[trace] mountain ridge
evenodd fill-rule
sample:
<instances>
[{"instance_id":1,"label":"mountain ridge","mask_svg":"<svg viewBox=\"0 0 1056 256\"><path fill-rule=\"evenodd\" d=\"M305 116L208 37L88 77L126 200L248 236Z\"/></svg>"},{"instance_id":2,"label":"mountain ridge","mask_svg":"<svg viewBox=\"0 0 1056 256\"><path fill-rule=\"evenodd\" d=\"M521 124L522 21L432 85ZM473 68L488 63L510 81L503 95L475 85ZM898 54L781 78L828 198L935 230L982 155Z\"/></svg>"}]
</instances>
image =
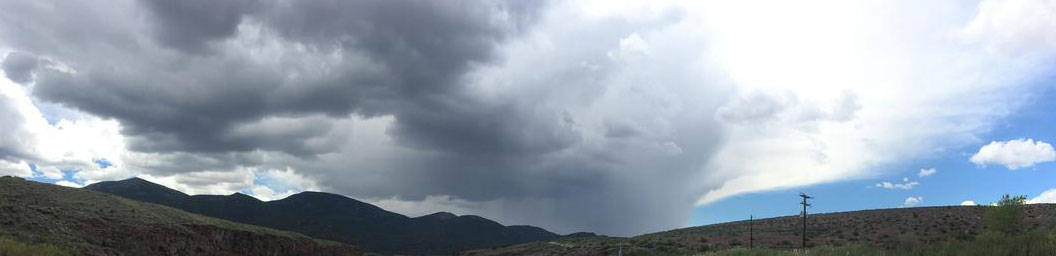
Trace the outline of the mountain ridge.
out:
<instances>
[{"instance_id":1,"label":"mountain ridge","mask_svg":"<svg viewBox=\"0 0 1056 256\"><path fill-rule=\"evenodd\" d=\"M352 246L335 242L316 239L296 233L238 223L199 215L165 206L137 201L101 192L30 181L20 178L6 176L0 178L0 238L35 244L47 244L73 255L305 255L360 255Z\"/></svg>"},{"instance_id":2,"label":"mountain ridge","mask_svg":"<svg viewBox=\"0 0 1056 256\"><path fill-rule=\"evenodd\" d=\"M117 195L139 201L159 204L195 213L232 221L297 232L319 238L355 244L364 251L379 253L408 254L447 254L468 250L555 239L561 236L541 228L523 225L507 226L483 217L472 215L457 215L445 212L439 212L414 218L385 210L377 206L338 194L310 191L294 194L282 199L270 201L262 201L247 195L236 193L229 195L189 195L137 177L124 180L101 182L89 185L83 188Z\"/></svg>"}]
</instances>

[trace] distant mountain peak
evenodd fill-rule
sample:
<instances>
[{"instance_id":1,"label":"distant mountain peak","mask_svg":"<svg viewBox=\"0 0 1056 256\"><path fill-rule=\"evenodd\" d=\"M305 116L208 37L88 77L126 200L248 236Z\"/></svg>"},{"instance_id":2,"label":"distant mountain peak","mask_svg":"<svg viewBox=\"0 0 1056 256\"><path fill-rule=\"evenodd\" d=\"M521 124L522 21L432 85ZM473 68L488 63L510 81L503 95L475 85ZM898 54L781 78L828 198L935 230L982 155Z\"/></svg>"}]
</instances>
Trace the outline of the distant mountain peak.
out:
<instances>
[{"instance_id":1,"label":"distant mountain peak","mask_svg":"<svg viewBox=\"0 0 1056 256\"><path fill-rule=\"evenodd\" d=\"M138 177L133 176L135 177L128 178L124 180L120 180L123 181L131 181L142 182L153 183Z\"/></svg>"},{"instance_id":2,"label":"distant mountain peak","mask_svg":"<svg viewBox=\"0 0 1056 256\"><path fill-rule=\"evenodd\" d=\"M576 232L564 236L564 237L571 238L589 237L593 237L598 236L596 233L590 232Z\"/></svg>"},{"instance_id":3,"label":"distant mountain peak","mask_svg":"<svg viewBox=\"0 0 1056 256\"><path fill-rule=\"evenodd\" d=\"M418 217L417 216L418 219L439 220L444 220L453 219L459 217L458 215L449 212L445 212L441 211L443 212L438 212Z\"/></svg>"},{"instance_id":4,"label":"distant mountain peak","mask_svg":"<svg viewBox=\"0 0 1056 256\"><path fill-rule=\"evenodd\" d=\"M125 179L116 181L101 182L90 185L105 184L120 184L133 185L131 184L140 185L148 185L162 187L166 187L162 185L154 183L144 179L137 177L133 177Z\"/></svg>"},{"instance_id":5,"label":"distant mountain peak","mask_svg":"<svg viewBox=\"0 0 1056 256\"><path fill-rule=\"evenodd\" d=\"M338 194L312 191L305 191L294 194L282 199L273 202L290 203L294 202L305 203L317 203L341 205L346 205L344 206L352 205L356 207L368 208L385 211L379 207L373 205L353 198Z\"/></svg>"},{"instance_id":6,"label":"distant mountain peak","mask_svg":"<svg viewBox=\"0 0 1056 256\"><path fill-rule=\"evenodd\" d=\"M5 176L0 176L0 180L6 179L19 180L26 180L20 177L8 175L3 175Z\"/></svg>"},{"instance_id":7,"label":"distant mountain peak","mask_svg":"<svg viewBox=\"0 0 1056 256\"><path fill-rule=\"evenodd\" d=\"M165 186L137 177L133 177L125 179L116 181L110 181L113 183L134 184L143 185L151 185L163 187Z\"/></svg>"},{"instance_id":8,"label":"distant mountain peak","mask_svg":"<svg viewBox=\"0 0 1056 256\"><path fill-rule=\"evenodd\" d=\"M239 192L236 192L226 196L237 200L250 201L261 202L263 202L255 197Z\"/></svg>"},{"instance_id":9,"label":"distant mountain peak","mask_svg":"<svg viewBox=\"0 0 1056 256\"><path fill-rule=\"evenodd\" d=\"M342 195L341 195L323 192L313 191L305 191L298 193L294 194L295 196L308 197L337 197L348 198Z\"/></svg>"},{"instance_id":10,"label":"distant mountain peak","mask_svg":"<svg viewBox=\"0 0 1056 256\"><path fill-rule=\"evenodd\" d=\"M359 202L361 201L342 195L336 194L323 192L309 191L305 191L288 196L282 200L318 200L351 201Z\"/></svg>"},{"instance_id":11,"label":"distant mountain peak","mask_svg":"<svg viewBox=\"0 0 1056 256\"><path fill-rule=\"evenodd\" d=\"M115 194L119 194L128 198L140 201L153 202L168 201L190 197L189 195L162 185L158 184L137 177L133 177L128 179L116 181L106 181L88 185L86 189Z\"/></svg>"}]
</instances>

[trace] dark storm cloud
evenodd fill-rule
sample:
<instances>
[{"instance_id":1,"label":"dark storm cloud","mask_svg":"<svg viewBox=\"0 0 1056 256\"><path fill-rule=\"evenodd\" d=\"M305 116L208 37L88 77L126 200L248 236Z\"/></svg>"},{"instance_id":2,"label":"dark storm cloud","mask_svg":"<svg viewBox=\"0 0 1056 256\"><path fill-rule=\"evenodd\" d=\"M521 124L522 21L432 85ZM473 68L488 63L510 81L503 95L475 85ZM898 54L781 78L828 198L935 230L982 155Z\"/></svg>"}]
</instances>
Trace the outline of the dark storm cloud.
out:
<instances>
[{"instance_id":1,"label":"dark storm cloud","mask_svg":"<svg viewBox=\"0 0 1056 256\"><path fill-rule=\"evenodd\" d=\"M153 33L158 42L164 45L192 53L203 53L207 51L209 42L220 40L232 36L241 22L243 15L251 12L257 2L253 0L228 0L222 1L200 0L142 0L141 4L152 13L153 23L156 27Z\"/></svg>"},{"instance_id":2,"label":"dark storm cloud","mask_svg":"<svg viewBox=\"0 0 1056 256\"><path fill-rule=\"evenodd\" d=\"M239 68L238 62L227 65L201 63L207 67L191 70L167 70L146 65L131 67L127 73L93 66L82 67L74 74L57 71L41 72L35 94L43 98L104 116L120 119L125 126L124 134L136 136L131 145L134 150L153 152L178 151L211 152L234 151L248 151L258 147L251 141L239 141L230 137L230 129L237 123L257 120L267 114L266 104L261 91L254 92L253 88L263 89L277 86L273 75L255 70ZM295 138L303 136L299 134L286 134ZM220 72L227 73L227 77L218 77ZM295 153L300 149L292 148Z\"/></svg>"},{"instance_id":3,"label":"dark storm cloud","mask_svg":"<svg viewBox=\"0 0 1056 256\"><path fill-rule=\"evenodd\" d=\"M366 54L373 60L384 64L389 71L389 90L401 97L411 97L433 94L443 94L472 63L491 61L495 45L518 29L536 10L536 6L527 5L536 1L512 1L508 2L474 1L419 2L415 1L335 1L303 1L275 2L262 18L286 38L306 43L322 49L341 48Z\"/></svg>"},{"instance_id":4,"label":"dark storm cloud","mask_svg":"<svg viewBox=\"0 0 1056 256\"><path fill-rule=\"evenodd\" d=\"M2 68L6 76L13 81L19 83L25 83L30 82L33 78L33 71L40 65L40 61L37 57L27 53L19 52L14 52L9 54L3 59Z\"/></svg>"},{"instance_id":5,"label":"dark storm cloud","mask_svg":"<svg viewBox=\"0 0 1056 256\"><path fill-rule=\"evenodd\" d=\"M535 117L516 106L495 105L479 102L463 94L459 79L473 65L494 61L494 46L531 23L543 3L536 1L512 1L508 2L480 1L419 2L391 1L292 1L273 3L263 19L288 39L305 43L323 50L338 48L365 54L388 69L378 83L384 83L383 92L370 98L389 100L381 109L366 106L365 114L377 112L396 115L397 126L392 133L400 142L410 146L447 151L504 153L544 152L567 146L576 136L562 129L560 116ZM349 98L321 100L312 100L321 109L340 105Z\"/></svg>"},{"instance_id":6,"label":"dark storm cloud","mask_svg":"<svg viewBox=\"0 0 1056 256\"><path fill-rule=\"evenodd\" d=\"M12 10L0 17L0 43L45 57L72 69L38 68L33 94L41 99L120 121L129 148L151 158L126 161L156 176L237 169L246 166L283 169L291 167L335 192L357 197L420 200L432 195L446 195L475 202L509 202L497 216L508 223L537 224L563 232L584 230L626 235L681 225L693 202L693 175L713 151L720 133L710 111L714 98L679 99L693 104L661 112L651 108L670 106L667 96L649 95L652 90L670 87L708 88L697 84L703 71L669 75L691 56L680 53L648 65L625 67L618 53L621 39L638 31L678 21L677 12L645 25L617 19L599 21L565 31L554 54L529 62L529 68L505 73L516 87L534 88L491 99L475 93L467 76L482 67L501 66L505 60L498 47L526 35L540 19L544 3L533 1L239 1L205 5L198 1L166 1L118 2L103 9L73 0L55 9L23 2L0 0L0 10ZM353 130L345 126L350 117L392 116L385 132L399 147L395 154L373 157L374 148L347 149ZM616 91L608 81L619 80L632 75L632 83L663 86L632 89L615 102L593 102ZM593 118L618 117L618 121L602 121L598 131L589 125ZM695 97L681 91L659 93L676 97ZM658 46L660 50L687 48L683 45Z\"/></svg>"},{"instance_id":7,"label":"dark storm cloud","mask_svg":"<svg viewBox=\"0 0 1056 256\"><path fill-rule=\"evenodd\" d=\"M697 173L719 144L722 132L712 112L728 92L697 83L714 74L701 70L685 73L668 71L692 58L683 53L665 49L686 49L685 44L659 44L653 54L664 58L638 66L626 66L610 54L627 35L641 30L658 29L618 20L602 20L595 23L569 25L569 31L546 31L561 36L542 39L561 43L557 50L526 54L510 62L529 61L526 70L502 70L502 76L519 86L512 86L511 98L485 99L454 97L418 102L422 109L404 108L398 119L388 132L400 143L415 148L433 150L426 154L401 154L398 160L371 165L351 164L325 166L309 164L307 169L320 170L321 183L337 191L366 198L397 198L410 201L427 200L434 195L450 195L459 199L496 204L497 209L478 213L499 218L507 223L523 223L539 225L561 232L588 230L608 234L633 235L682 225L695 200ZM625 89L618 85L620 76L633 76L631 88ZM692 101L671 115L657 106L679 105ZM363 166L362 172L342 172L339 166ZM605 102L600 95L615 97L615 101ZM583 113L582 105L589 105L591 113ZM689 88L701 88L699 95ZM654 99L650 95L666 95Z\"/></svg>"},{"instance_id":8,"label":"dark storm cloud","mask_svg":"<svg viewBox=\"0 0 1056 256\"><path fill-rule=\"evenodd\" d=\"M641 132L636 128L629 124L621 123L608 122L606 125L605 136L613 138L620 138L638 136Z\"/></svg>"},{"instance_id":9,"label":"dark storm cloud","mask_svg":"<svg viewBox=\"0 0 1056 256\"><path fill-rule=\"evenodd\" d=\"M400 143L414 147L463 154L471 154L479 158L483 156L491 157L501 155L530 156L555 151L569 146L580 138L573 130L571 120L560 112L550 111L535 114L529 105L472 103L476 101L468 98L455 98L438 101L429 101L413 107L400 109L396 125L389 131Z\"/></svg>"},{"instance_id":10,"label":"dark storm cloud","mask_svg":"<svg viewBox=\"0 0 1056 256\"><path fill-rule=\"evenodd\" d=\"M485 117L431 101L458 100L460 96L459 79L472 64L493 61L494 46L528 24L542 3L531 1L497 2L317 1L225 2L220 6L194 1L144 1L130 7L147 9L148 27L112 28L103 13L85 12L83 24L61 20L36 20L44 31L10 31L19 39L9 43L37 50L75 68L75 73L53 70L42 72L35 94L44 99L121 120L134 150L152 152L212 152L264 150L279 151L307 157L334 149L303 144L306 139L330 134L326 125L288 130L284 133L246 134L240 126L253 125L270 116L303 116L317 113L338 117L357 115L396 115L401 128L398 133L410 138L433 136L416 134L432 130L432 126L457 128L463 122ZM245 20L253 20L290 43L308 45L307 54L341 56L321 71L295 56L275 56L289 61L261 63L239 55L216 51L211 57L199 55L231 38ZM465 145L477 141L495 144L493 137L515 132L501 125L483 125L461 135L478 138L439 139L407 145L427 145L441 148L496 148L492 145ZM56 37L71 37L67 31L105 27L95 38L76 36L71 44L41 45L34 43ZM161 50L134 38L139 31L148 31ZM26 15L51 11L30 5L9 4L27 10ZM187 54L165 52L163 48L176 48ZM522 114L491 113L492 116L517 116ZM515 148L536 148L540 146L509 145ZM457 107L480 110L489 106ZM536 143L519 139L510 142ZM442 120L433 118L445 115L451 116Z\"/></svg>"}]
</instances>

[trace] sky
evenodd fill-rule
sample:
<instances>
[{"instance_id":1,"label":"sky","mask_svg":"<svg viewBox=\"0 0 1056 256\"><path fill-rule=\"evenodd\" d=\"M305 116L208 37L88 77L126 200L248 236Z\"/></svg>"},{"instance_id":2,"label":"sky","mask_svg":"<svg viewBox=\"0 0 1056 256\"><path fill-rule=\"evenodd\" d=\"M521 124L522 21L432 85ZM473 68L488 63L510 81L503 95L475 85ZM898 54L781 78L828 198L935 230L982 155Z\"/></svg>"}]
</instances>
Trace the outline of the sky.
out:
<instances>
[{"instance_id":1,"label":"sky","mask_svg":"<svg viewBox=\"0 0 1056 256\"><path fill-rule=\"evenodd\" d=\"M342 194L412 217L439 211L486 216L502 223L535 225L560 233L585 231L624 236L747 218L798 215L798 192L815 195L811 212L990 203L1004 194L1027 195L1032 203L1056 202L1053 99L1056 95L1056 0L916 1L388 1L189 0L35 1L0 0L0 174L75 187L102 181L139 177L191 194L245 193L269 201L307 190Z\"/></svg>"}]
</instances>

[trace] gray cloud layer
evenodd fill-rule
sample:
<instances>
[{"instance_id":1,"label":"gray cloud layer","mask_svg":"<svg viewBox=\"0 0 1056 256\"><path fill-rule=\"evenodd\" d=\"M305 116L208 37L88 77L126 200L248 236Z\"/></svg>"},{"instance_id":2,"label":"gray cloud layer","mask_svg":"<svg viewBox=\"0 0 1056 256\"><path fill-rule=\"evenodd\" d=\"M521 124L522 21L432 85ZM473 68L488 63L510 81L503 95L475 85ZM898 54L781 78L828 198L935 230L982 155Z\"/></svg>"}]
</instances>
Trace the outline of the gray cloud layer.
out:
<instances>
[{"instance_id":1,"label":"gray cloud layer","mask_svg":"<svg viewBox=\"0 0 1056 256\"><path fill-rule=\"evenodd\" d=\"M1036 36L1054 24L1049 16L1025 14L1044 7L1044 2L898 4L771 3L773 12L736 2L685 2L670 6L650 1L631 7L569 1L409 1L241 0L219 2L196 0L30 1L0 0L0 50L4 74L19 86L0 80L0 128L13 131L0 136L0 172L62 178L61 170L80 169L73 178L94 181L141 175L187 191L221 193L251 189L273 197L292 192L283 188L322 189L421 213L435 208L484 215L508 223L536 224L561 232L586 230L626 236L683 226L696 203L707 204L741 194L869 177L885 172L881 166L974 145L999 120L1032 101L1033 82L1047 78L1056 49L1053 38ZM105 158L115 166L101 169L92 160ZM44 171L30 173L27 162Z\"/></svg>"},{"instance_id":2,"label":"gray cloud layer","mask_svg":"<svg viewBox=\"0 0 1056 256\"><path fill-rule=\"evenodd\" d=\"M15 82L22 83L26 83L32 80L33 73L40 64L40 61L33 55L20 52L14 52L7 55L0 66L9 79Z\"/></svg>"},{"instance_id":3,"label":"gray cloud layer","mask_svg":"<svg viewBox=\"0 0 1056 256\"><path fill-rule=\"evenodd\" d=\"M562 232L586 230L615 234L629 234L680 226L700 191L692 190L696 172L718 144L721 132L711 114L727 88L700 84L701 72L667 72L692 59L674 50L695 42L673 42L647 54L620 48L620 40L639 30L662 29L681 18L676 10L650 21L601 20L577 27L558 28L556 40L569 43L540 56L500 50L529 35L541 20L546 3L531 1L223 1L142 1L95 6L92 2L71 1L51 6L21 1L1 1L0 34L3 44L20 52L5 59L4 70L13 81L33 85L32 93L40 99L119 121L132 151L159 154L164 160L145 164L153 175L169 175L204 170L223 170L246 166L291 167L337 192L364 198L422 200L431 195L446 195L473 202L501 202L500 210L487 212L510 222L542 225ZM349 159L381 150L351 147L349 120L392 116L393 120L385 133L402 153L361 161ZM668 66L638 63L634 58L654 58L673 62ZM45 58L68 68L38 67L33 60ZM486 96L480 92L496 85L512 89ZM692 94L662 88L696 88ZM510 69L507 73L493 72L494 68Z\"/></svg>"}]
</instances>

